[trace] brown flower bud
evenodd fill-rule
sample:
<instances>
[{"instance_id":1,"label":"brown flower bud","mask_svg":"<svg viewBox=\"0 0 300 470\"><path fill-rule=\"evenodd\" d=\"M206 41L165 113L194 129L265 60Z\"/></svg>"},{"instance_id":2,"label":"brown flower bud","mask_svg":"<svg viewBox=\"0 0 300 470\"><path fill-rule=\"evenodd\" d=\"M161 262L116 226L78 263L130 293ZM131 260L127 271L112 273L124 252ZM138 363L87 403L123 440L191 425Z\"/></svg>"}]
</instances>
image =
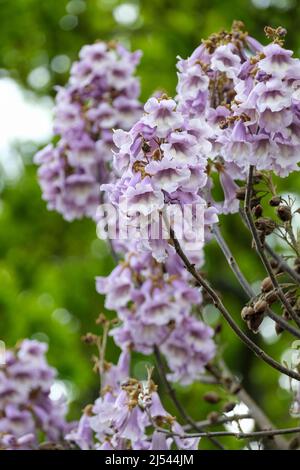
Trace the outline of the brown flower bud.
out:
<instances>
[{"instance_id":1,"label":"brown flower bud","mask_svg":"<svg viewBox=\"0 0 300 470\"><path fill-rule=\"evenodd\" d=\"M98 336L92 333L87 333L87 334L81 337L81 339L84 343L89 344L96 344L98 340Z\"/></svg>"},{"instance_id":2,"label":"brown flower bud","mask_svg":"<svg viewBox=\"0 0 300 470\"><path fill-rule=\"evenodd\" d=\"M258 218L262 216L263 212L263 209L261 205L259 203L258 205L254 207L253 212L255 216L256 217Z\"/></svg>"},{"instance_id":3,"label":"brown flower bud","mask_svg":"<svg viewBox=\"0 0 300 470\"><path fill-rule=\"evenodd\" d=\"M254 310L256 314L261 314L261 315L265 313L265 312L268 307L268 305L266 301L264 300L258 300L254 305Z\"/></svg>"},{"instance_id":4,"label":"brown flower bud","mask_svg":"<svg viewBox=\"0 0 300 470\"><path fill-rule=\"evenodd\" d=\"M260 314L255 314L257 315L254 315L248 319L247 324L248 328L254 333L257 333L262 322L264 318L264 315Z\"/></svg>"},{"instance_id":5,"label":"brown flower bud","mask_svg":"<svg viewBox=\"0 0 300 470\"><path fill-rule=\"evenodd\" d=\"M262 292L268 292L272 290L273 289L273 285L271 280L270 277L266 277L262 282L261 284L261 288Z\"/></svg>"},{"instance_id":6,"label":"brown flower bud","mask_svg":"<svg viewBox=\"0 0 300 470\"><path fill-rule=\"evenodd\" d=\"M217 422L219 417L220 416L218 412L214 411L213 411L207 415L207 418L213 423Z\"/></svg>"},{"instance_id":7,"label":"brown flower bud","mask_svg":"<svg viewBox=\"0 0 300 470\"><path fill-rule=\"evenodd\" d=\"M211 404L217 404L220 400L221 399L219 395L215 392L211 391L204 394L203 399L207 402Z\"/></svg>"},{"instance_id":8,"label":"brown flower bud","mask_svg":"<svg viewBox=\"0 0 300 470\"><path fill-rule=\"evenodd\" d=\"M273 196L269 202L270 206L275 207L279 206L281 201L281 198L278 196Z\"/></svg>"},{"instance_id":9,"label":"brown flower bud","mask_svg":"<svg viewBox=\"0 0 300 470\"><path fill-rule=\"evenodd\" d=\"M241 316L244 321L246 321L253 315L255 315L255 312L253 308L249 306L245 306L242 310L241 312Z\"/></svg>"},{"instance_id":10,"label":"brown flower bud","mask_svg":"<svg viewBox=\"0 0 300 470\"><path fill-rule=\"evenodd\" d=\"M229 402L225 404L223 408L223 412L226 413L230 412L231 411L235 408L236 404L235 402Z\"/></svg>"},{"instance_id":11,"label":"brown flower bud","mask_svg":"<svg viewBox=\"0 0 300 470\"><path fill-rule=\"evenodd\" d=\"M268 292L265 296L265 299L268 304L269 305L270 305L277 301L277 294L273 291Z\"/></svg>"},{"instance_id":12,"label":"brown flower bud","mask_svg":"<svg viewBox=\"0 0 300 470\"><path fill-rule=\"evenodd\" d=\"M291 210L291 209L289 206L285 205L279 205L277 209L277 214L280 219L285 222L290 221L292 217Z\"/></svg>"},{"instance_id":13,"label":"brown flower bud","mask_svg":"<svg viewBox=\"0 0 300 470\"><path fill-rule=\"evenodd\" d=\"M253 209L258 205L260 205L261 198L257 197L253 197L250 202L250 206L252 210Z\"/></svg>"},{"instance_id":14,"label":"brown flower bud","mask_svg":"<svg viewBox=\"0 0 300 470\"><path fill-rule=\"evenodd\" d=\"M262 218L262 217L255 221L255 225L257 229L264 233L266 235L267 235L271 234L274 230L276 226L275 222L270 218Z\"/></svg>"}]
</instances>

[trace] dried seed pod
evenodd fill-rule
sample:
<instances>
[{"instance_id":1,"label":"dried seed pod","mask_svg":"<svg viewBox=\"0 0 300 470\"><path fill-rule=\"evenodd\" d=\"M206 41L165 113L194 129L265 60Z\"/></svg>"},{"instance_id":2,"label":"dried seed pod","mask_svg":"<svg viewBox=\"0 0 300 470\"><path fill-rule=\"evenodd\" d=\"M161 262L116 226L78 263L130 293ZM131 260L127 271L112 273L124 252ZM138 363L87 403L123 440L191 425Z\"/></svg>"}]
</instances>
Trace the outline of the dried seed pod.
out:
<instances>
[{"instance_id":1,"label":"dried seed pod","mask_svg":"<svg viewBox=\"0 0 300 470\"><path fill-rule=\"evenodd\" d=\"M255 314L260 314L260 315L264 314L268 306L267 302L264 300L258 300L254 305L253 309L254 307Z\"/></svg>"},{"instance_id":2,"label":"dried seed pod","mask_svg":"<svg viewBox=\"0 0 300 470\"><path fill-rule=\"evenodd\" d=\"M272 233L276 227L276 225L274 221L270 218L262 218L262 217L255 221L255 225L257 229L264 233L266 235L268 235Z\"/></svg>"},{"instance_id":3,"label":"dried seed pod","mask_svg":"<svg viewBox=\"0 0 300 470\"><path fill-rule=\"evenodd\" d=\"M203 399L207 402L211 404L217 404L221 399L219 395L216 392L212 391L204 394Z\"/></svg>"},{"instance_id":4,"label":"dried seed pod","mask_svg":"<svg viewBox=\"0 0 300 470\"><path fill-rule=\"evenodd\" d=\"M261 287L262 292L268 292L272 290L273 289L273 285L271 280L269 276L262 280Z\"/></svg>"},{"instance_id":5,"label":"dried seed pod","mask_svg":"<svg viewBox=\"0 0 300 470\"><path fill-rule=\"evenodd\" d=\"M273 196L269 202L270 206L275 207L279 206L281 202L281 198L278 196Z\"/></svg>"},{"instance_id":6,"label":"dried seed pod","mask_svg":"<svg viewBox=\"0 0 300 470\"><path fill-rule=\"evenodd\" d=\"M284 222L290 221L292 217L291 209L289 206L285 205L279 205L277 209L277 214L280 219Z\"/></svg>"}]
</instances>

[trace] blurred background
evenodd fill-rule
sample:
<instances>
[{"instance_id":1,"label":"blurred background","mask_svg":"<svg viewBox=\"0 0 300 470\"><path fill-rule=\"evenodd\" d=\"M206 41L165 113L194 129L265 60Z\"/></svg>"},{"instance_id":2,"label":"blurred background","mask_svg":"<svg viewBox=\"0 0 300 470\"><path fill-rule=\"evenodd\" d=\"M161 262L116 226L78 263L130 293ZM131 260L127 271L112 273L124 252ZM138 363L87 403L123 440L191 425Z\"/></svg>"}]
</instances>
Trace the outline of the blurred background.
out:
<instances>
[{"instance_id":1,"label":"blurred background","mask_svg":"<svg viewBox=\"0 0 300 470\"><path fill-rule=\"evenodd\" d=\"M84 405L95 399L99 385L97 376L91 370L91 350L79 340L86 331L96 331L95 319L103 309L103 298L95 292L94 276L109 274L114 264L104 243L97 239L93 222L86 220L66 223L60 215L47 211L41 195L32 158L38 148L51 140L52 112L55 85L66 83L71 63L75 60L81 47L98 39L119 39L132 49L142 49L143 57L138 72L141 77L143 101L156 89L163 89L171 96L175 94L176 80L176 56L187 57L201 41L211 33L231 26L233 19L242 20L251 35L264 42L264 25L283 26L288 30L286 44L300 56L300 3L296 0L187 0L132 0L128 1L106 0L0 0L0 307L0 338L12 347L19 338L32 337L49 343L49 362L59 369L59 378L53 388L53 396L67 395L71 403L70 418L77 418ZM235 373L244 378L245 385L266 410L275 423L283 427L292 423L288 412L291 399L288 383L247 351L224 325L220 340L224 348L226 360ZM227 267L216 245L212 242L207 249L207 271L224 297L238 321L245 299ZM252 283L266 276L250 249L250 241L238 218L226 217L224 229L226 239L234 248L234 253ZM201 391L208 390L208 386L196 385L178 390L189 411L196 418L202 418L215 407L201 402ZM260 334L255 339L280 361L289 345L289 337L277 339L272 325L266 321ZM295 193L300 185L295 176L281 183L280 190ZM136 355L132 373L143 378L145 361L150 359ZM219 320L217 313L208 307L204 314L214 326ZM109 342L108 359L115 360L118 354L117 348Z\"/></svg>"}]
</instances>

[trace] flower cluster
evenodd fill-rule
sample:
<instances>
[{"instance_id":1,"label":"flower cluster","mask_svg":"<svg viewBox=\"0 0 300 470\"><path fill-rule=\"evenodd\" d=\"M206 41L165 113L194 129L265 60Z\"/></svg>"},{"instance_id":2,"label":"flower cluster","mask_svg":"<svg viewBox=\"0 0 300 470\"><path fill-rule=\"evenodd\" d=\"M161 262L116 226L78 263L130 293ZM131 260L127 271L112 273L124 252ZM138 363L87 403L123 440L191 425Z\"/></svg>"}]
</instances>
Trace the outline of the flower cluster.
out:
<instances>
[{"instance_id":1,"label":"flower cluster","mask_svg":"<svg viewBox=\"0 0 300 470\"><path fill-rule=\"evenodd\" d=\"M270 170L282 177L287 176L291 171L298 170L300 143L300 123L299 118L300 104L300 60L292 57L292 52L283 48L280 44L272 43L265 47L253 58L246 61L241 68L235 88L236 92L235 102L232 106L233 113L231 123L221 140L223 144L223 156L228 161L233 161L242 166L255 165L258 170Z\"/></svg>"},{"instance_id":2,"label":"flower cluster","mask_svg":"<svg viewBox=\"0 0 300 470\"><path fill-rule=\"evenodd\" d=\"M120 217L126 219L137 233L137 227L142 227L140 238L142 248L152 252L157 261L163 261L168 254L169 227L164 218L169 214L176 221L184 219L185 227L172 224L175 234L181 241L183 247L201 253L203 247L205 227L217 221L216 210L208 206L206 202L199 194L199 190L205 186L207 180L205 156L212 146L208 140L209 130L201 119L191 120L184 117L176 108L176 101L165 96L159 98L152 97L145 103L145 115L127 132L120 130L114 134L114 141L119 150L115 155L115 167L123 173L121 178L112 184L102 185L102 189L108 191L110 200L118 208ZM176 211L184 211L188 206L190 210L190 217L177 217ZM174 209L176 213L168 212L168 209ZM197 238L195 234L204 234Z\"/></svg>"},{"instance_id":3,"label":"flower cluster","mask_svg":"<svg viewBox=\"0 0 300 470\"><path fill-rule=\"evenodd\" d=\"M60 139L56 145L49 145L36 155L35 160L40 167L38 173L44 199L48 202L48 209L59 211L68 221L85 216L94 217L100 199L99 184L109 180L111 176L110 166L113 128L129 129L136 121L142 112L138 97L140 92L138 79L134 77L135 68L140 59L140 51L131 53L118 44L100 42L93 45L84 46L80 52L80 60L72 65L70 80L67 86L58 90L56 101L54 131Z\"/></svg>"},{"instance_id":4,"label":"flower cluster","mask_svg":"<svg viewBox=\"0 0 300 470\"><path fill-rule=\"evenodd\" d=\"M235 196L238 187L234 180L245 180L245 163L234 159L224 158L224 143L222 139L224 132L223 123L230 119L233 113L231 108L236 98L236 86L241 69L246 61L249 54L253 54L260 50L262 46L255 40L243 31L243 25L239 22L234 22L231 32L222 31L218 34L214 34L207 40L197 47L190 57L184 60L180 58L177 64L178 72L177 98L178 108L183 115L193 119L199 119L204 120L209 129L209 140L211 144L211 151L205 156L209 158L208 171L208 180L206 198L222 213L237 212L239 203ZM211 196L212 182L211 175L219 173L220 182L224 192L224 200L220 205L215 202Z\"/></svg>"},{"instance_id":5,"label":"flower cluster","mask_svg":"<svg viewBox=\"0 0 300 470\"><path fill-rule=\"evenodd\" d=\"M57 443L62 439L68 428L65 418L67 408L65 402L61 400L55 401L50 398L50 390L57 372L49 366L45 357L48 345L32 340L25 340L14 350L7 350L5 358L5 365L0 368L0 448L9 449L29 449L38 447L40 432L48 440Z\"/></svg>"},{"instance_id":6,"label":"flower cluster","mask_svg":"<svg viewBox=\"0 0 300 470\"><path fill-rule=\"evenodd\" d=\"M83 450L93 449L104 450L165 450L170 449L173 443L178 449L197 450L200 438L182 438L175 436L168 439L165 434L155 428L162 427L179 435L183 433L183 429L170 414L166 412L160 400L156 386L151 378L151 371L149 371L147 380L141 382L135 379L129 378L129 351L123 351L121 355L117 366L109 366L108 372L104 373L104 384L102 384L102 394L93 405L87 407L77 427L66 438L75 443Z\"/></svg>"},{"instance_id":7,"label":"flower cluster","mask_svg":"<svg viewBox=\"0 0 300 470\"><path fill-rule=\"evenodd\" d=\"M97 278L97 291L106 295L105 307L116 311L122 324L111 331L116 342L122 349L129 347L145 354L151 354L155 346L159 347L164 354L171 372L169 378L184 384L189 384L196 380L203 371L205 366L213 357L215 353L215 346L212 339L213 330L198 319L190 311L201 302L201 296L197 288L189 286L189 275L183 268L178 256L170 253L165 263L159 263L148 253L143 254L134 252L128 252L125 258L112 272L107 278Z\"/></svg>"}]
</instances>

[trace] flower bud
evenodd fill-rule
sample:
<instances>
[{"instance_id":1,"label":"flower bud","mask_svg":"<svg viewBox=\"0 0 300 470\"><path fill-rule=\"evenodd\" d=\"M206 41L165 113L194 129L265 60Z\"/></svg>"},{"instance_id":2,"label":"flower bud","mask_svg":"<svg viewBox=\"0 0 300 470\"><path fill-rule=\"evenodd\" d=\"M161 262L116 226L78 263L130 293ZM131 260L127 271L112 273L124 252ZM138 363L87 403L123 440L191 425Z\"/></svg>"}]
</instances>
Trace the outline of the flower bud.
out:
<instances>
[{"instance_id":1,"label":"flower bud","mask_svg":"<svg viewBox=\"0 0 300 470\"><path fill-rule=\"evenodd\" d=\"M273 196L269 202L270 206L275 207L279 206L281 201L281 198L278 196Z\"/></svg>"},{"instance_id":2,"label":"flower bud","mask_svg":"<svg viewBox=\"0 0 300 470\"><path fill-rule=\"evenodd\" d=\"M291 209L289 206L285 205L279 205L277 209L277 214L280 219L284 222L290 221L292 217L291 210Z\"/></svg>"},{"instance_id":3,"label":"flower bud","mask_svg":"<svg viewBox=\"0 0 300 470\"><path fill-rule=\"evenodd\" d=\"M203 399L207 402L211 404L217 404L220 400L220 396L215 392L211 391L204 394Z\"/></svg>"},{"instance_id":4,"label":"flower bud","mask_svg":"<svg viewBox=\"0 0 300 470\"><path fill-rule=\"evenodd\" d=\"M277 301L277 294L273 291L268 292L265 296L265 299L268 304L269 305L270 305Z\"/></svg>"},{"instance_id":5,"label":"flower bud","mask_svg":"<svg viewBox=\"0 0 300 470\"><path fill-rule=\"evenodd\" d=\"M207 415L207 418L213 423L217 422L220 415L218 412L214 411L213 411Z\"/></svg>"},{"instance_id":6,"label":"flower bud","mask_svg":"<svg viewBox=\"0 0 300 470\"><path fill-rule=\"evenodd\" d=\"M258 218L262 216L263 212L263 209L261 205L259 203L258 205L254 207L253 212L255 216L256 217Z\"/></svg>"},{"instance_id":7,"label":"flower bud","mask_svg":"<svg viewBox=\"0 0 300 470\"><path fill-rule=\"evenodd\" d=\"M247 324L248 328L254 333L257 333L262 322L264 318L264 315L260 314L255 314L257 315L254 315L248 319Z\"/></svg>"},{"instance_id":8,"label":"flower bud","mask_svg":"<svg viewBox=\"0 0 300 470\"><path fill-rule=\"evenodd\" d=\"M249 306L247 306L243 308L241 312L241 316L244 321L246 321L253 315L255 315L255 312L253 308Z\"/></svg>"},{"instance_id":9,"label":"flower bud","mask_svg":"<svg viewBox=\"0 0 300 470\"><path fill-rule=\"evenodd\" d=\"M262 218L262 217L255 221L255 225L257 229L264 233L266 235L268 235L272 233L276 227L276 225L274 221L270 218Z\"/></svg>"},{"instance_id":10,"label":"flower bud","mask_svg":"<svg viewBox=\"0 0 300 470\"><path fill-rule=\"evenodd\" d=\"M235 408L236 404L235 402L229 402L225 404L223 408L223 412L225 413L229 413L231 411Z\"/></svg>"},{"instance_id":11,"label":"flower bud","mask_svg":"<svg viewBox=\"0 0 300 470\"><path fill-rule=\"evenodd\" d=\"M273 285L271 280L270 277L266 277L262 282L261 284L261 288L262 292L268 292L272 290L273 289Z\"/></svg>"},{"instance_id":12,"label":"flower bud","mask_svg":"<svg viewBox=\"0 0 300 470\"><path fill-rule=\"evenodd\" d=\"M254 310L256 314L261 314L261 315L265 313L265 312L268 307L268 305L266 301L264 300L258 300L254 305Z\"/></svg>"}]
</instances>

